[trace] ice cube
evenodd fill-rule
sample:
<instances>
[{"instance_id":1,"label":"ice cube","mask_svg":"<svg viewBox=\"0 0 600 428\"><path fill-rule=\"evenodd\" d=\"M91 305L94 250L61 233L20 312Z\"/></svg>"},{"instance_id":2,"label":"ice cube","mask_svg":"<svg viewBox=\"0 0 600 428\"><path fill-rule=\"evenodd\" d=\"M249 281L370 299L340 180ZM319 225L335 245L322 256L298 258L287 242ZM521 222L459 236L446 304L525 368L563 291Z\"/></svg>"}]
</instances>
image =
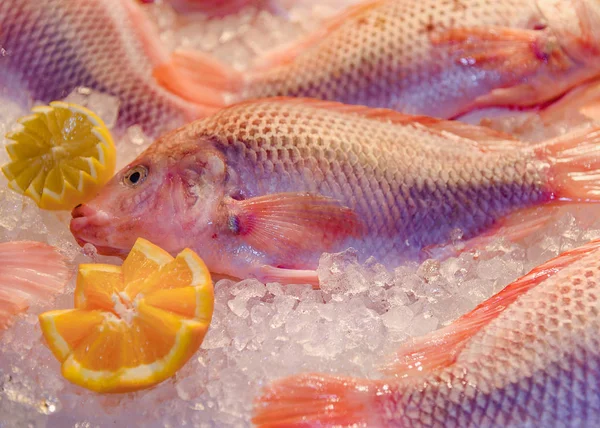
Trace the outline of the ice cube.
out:
<instances>
[{"instance_id":1,"label":"ice cube","mask_svg":"<svg viewBox=\"0 0 600 428\"><path fill-rule=\"evenodd\" d=\"M257 324L265 322L270 316L272 312L271 306L265 303L260 302L252 307L250 311L250 316L252 323Z\"/></svg>"},{"instance_id":2,"label":"ice cube","mask_svg":"<svg viewBox=\"0 0 600 428\"><path fill-rule=\"evenodd\" d=\"M64 99L65 102L77 104L87 108L99 116L108 128L110 129L114 127L116 123L118 115L120 102L118 97L92 90L92 89L84 87L77 87Z\"/></svg>"},{"instance_id":3,"label":"ice cube","mask_svg":"<svg viewBox=\"0 0 600 428\"><path fill-rule=\"evenodd\" d=\"M320 259L317 271L322 292L329 295L349 295L358 294L365 291L369 288L368 274L368 270L358 264L358 253L353 247L343 252L334 254L323 254Z\"/></svg>"},{"instance_id":4,"label":"ice cube","mask_svg":"<svg viewBox=\"0 0 600 428\"><path fill-rule=\"evenodd\" d=\"M482 260L479 264L477 268L477 272L480 278L493 280L499 278L504 274L505 264L503 260L497 257L489 260Z\"/></svg>"},{"instance_id":5,"label":"ice cube","mask_svg":"<svg viewBox=\"0 0 600 428\"><path fill-rule=\"evenodd\" d=\"M417 315L411 320L407 330L412 337L417 337L422 336L428 333L433 331L437 328L438 324L438 319L427 312L424 312Z\"/></svg>"},{"instance_id":6,"label":"ice cube","mask_svg":"<svg viewBox=\"0 0 600 428\"><path fill-rule=\"evenodd\" d=\"M409 325L414 315L412 311L409 307L405 306L399 306L391 309L386 313L381 316L382 321L384 325L388 330L396 332L400 332L405 330Z\"/></svg>"},{"instance_id":7,"label":"ice cube","mask_svg":"<svg viewBox=\"0 0 600 428\"><path fill-rule=\"evenodd\" d=\"M270 326L274 329L278 328L284 324L286 319L288 315L293 309L297 302L298 301L296 297L287 295L281 296L276 296L273 303L275 307L276 312L271 321Z\"/></svg>"},{"instance_id":8,"label":"ice cube","mask_svg":"<svg viewBox=\"0 0 600 428\"><path fill-rule=\"evenodd\" d=\"M178 396L181 400L190 401L195 399L201 396L204 392L204 388L200 382L190 372L187 377L182 377L177 383L175 387Z\"/></svg>"},{"instance_id":9,"label":"ice cube","mask_svg":"<svg viewBox=\"0 0 600 428\"><path fill-rule=\"evenodd\" d=\"M257 297L263 297L266 292L266 286L258 281L253 279L239 282L233 292L236 297L228 302L229 309L238 316L242 318L248 317L249 313L247 306L249 299Z\"/></svg>"}]
</instances>

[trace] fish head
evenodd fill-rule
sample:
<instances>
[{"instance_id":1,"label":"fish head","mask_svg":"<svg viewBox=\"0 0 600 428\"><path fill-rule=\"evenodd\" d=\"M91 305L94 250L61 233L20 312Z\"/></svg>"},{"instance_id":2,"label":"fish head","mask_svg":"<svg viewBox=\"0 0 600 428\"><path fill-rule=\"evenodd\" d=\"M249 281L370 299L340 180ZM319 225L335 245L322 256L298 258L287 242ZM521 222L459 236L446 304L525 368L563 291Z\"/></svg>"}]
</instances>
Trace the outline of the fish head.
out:
<instances>
[{"instance_id":1,"label":"fish head","mask_svg":"<svg viewBox=\"0 0 600 428\"><path fill-rule=\"evenodd\" d=\"M554 36L549 39L546 48L552 50L552 44L559 45L570 59L581 64L588 64L592 63L596 66L600 66L600 0L579 0L575 1L555 0L537 0L538 6L542 16L545 27L552 29Z\"/></svg>"},{"instance_id":2,"label":"fish head","mask_svg":"<svg viewBox=\"0 0 600 428\"><path fill-rule=\"evenodd\" d=\"M100 254L126 256L138 237L146 239L174 255L191 244L204 241L203 237L212 235L224 191L223 184L226 178L225 160L222 154L209 144L194 141L161 145L159 140L133 161L116 174L91 202L76 207L72 212L71 231L79 244L92 243Z\"/></svg>"}]
</instances>

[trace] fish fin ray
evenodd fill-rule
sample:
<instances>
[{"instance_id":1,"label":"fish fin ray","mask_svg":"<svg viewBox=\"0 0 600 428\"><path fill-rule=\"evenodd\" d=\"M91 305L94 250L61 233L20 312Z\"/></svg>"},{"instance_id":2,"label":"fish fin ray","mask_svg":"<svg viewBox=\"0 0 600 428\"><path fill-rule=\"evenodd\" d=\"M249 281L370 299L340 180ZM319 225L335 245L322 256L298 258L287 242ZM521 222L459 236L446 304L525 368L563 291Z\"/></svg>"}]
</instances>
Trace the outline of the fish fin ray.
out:
<instances>
[{"instance_id":1,"label":"fish fin ray","mask_svg":"<svg viewBox=\"0 0 600 428\"><path fill-rule=\"evenodd\" d=\"M179 50L172 53L170 59L157 66L153 71L153 75L158 84L171 93L196 105L203 108L203 115L210 114L227 104L226 97L229 92L234 94L243 87L243 78L241 74L231 67L223 64L206 54L194 51Z\"/></svg>"},{"instance_id":2,"label":"fish fin ray","mask_svg":"<svg viewBox=\"0 0 600 428\"><path fill-rule=\"evenodd\" d=\"M537 145L532 149L537 157L549 163L549 169L547 173L550 187L555 200L574 202L600 202L600 126L590 128L584 127Z\"/></svg>"},{"instance_id":3,"label":"fish fin ray","mask_svg":"<svg viewBox=\"0 0 600 428\"><path fill-rule=\"evenodd\" d=\"M257 76L263 72L279 66L283 66L291 63L300 55L322 42L324 38L344 24L371 9L385 2L382 0L368 0L348 7L339 14L323 22L319 28L296 41L279 48L267 54L252 67L251 76Z\"/></svg>"},{"instance_id":4,"label":"fish fin ray","mask_svg":"<svg viewBox=\"0 0 600 428\"><path fill-rule=\"evenodd\" d=\"M555 37L546 30L533 30L502 27L461 27L447 30L432 34L431 39L434 46L447 47L457 63L464 66L486 70L496 70L515 77L516 84L494 89L488 94L478 97L473 104L479 108L502 105L513 106L534 106L553 99L574 84L569 78L559 82L555 77L559 74L571 69L574 65L561 48ZM539 73L543 70L547 72L525 83L520 83L526 78Z\"/></svg>"},{"instance_id":5,"label":"fish fin ray","mask_svg":"<svg viewBox=\"0 0 600 428\"><path fill-rule=\"evenodd\" d=\"M485 301L468 313L462 316L449 325L422 337L413 339L412 343L403 344L393 359L379 368L385 374L403 378L420 376L449 366L453 364L470 339L511 305L517 298L571 264L591 253L600 249L600 240L595 240L575 249L566 252L535 268L525 275L507 286L501 291Z\"/></svg>"},{"instance_id":6,"label":"fish fin ray","mask_svg":"<svg viewBox=\"0 0 600 428\"><path fill-rule=\"evenodd\" d=\"M366 423L370 426L381 426L382 422L381 417L382 413L374 409L377 398L377 393L382 391L377 381L362 380L316 373L309 373L287 377L274 382L265 388L260 396L254 400L254 406L252 422L259 427L280 427L309 426L316 423L322 426L349 426L355 424Z\"/></svg>"},{"instance_id":7,"label":"fish fin ray","mask_svg":"<svg viewBox=\"0 0 600 428\"><path fill-rule=\"evenodd\" d=\"M588 51L590 56L594 56L600 53L599 45L600 41L600 14L593 10L588 2L584 0L573 0L573 6L580 24L581 34L581 38L578 42L584 45ZM559 34L560 37L567 37L563 34Z\"/></svg>"},{"instance_id":8,"label":"fish fin ray","mask_svg":"<svg viewBox=\"0 0 600 428\"><path fill-rule=\"evenodd\" d=\"M313 286L314 289L319 288L319 279L316 271L312 270L303 270L279 268L266 265L259 270L259 279L265 283L272 282L277 282L283 284L309 284Z\"/></svg>"},{"instance_id":9,"label":"fish fin ray","mask_svg":"<svg viewBox=\"0 0 600 428\"><path fill-rule=\"evenodd\" d=\"M338 200L308 193L290 193L273 194L237 201L232 200L228 202L230 229L256 248L283 259L297 251L320 249L326 251L345 238L361 236L364 230L364 225L353 210L341 204Z\"/></svg>"},{"instance_id":10,"label":"fish fin ray","mask_svg":"<svg viewBox=\"0 0 600 428\"><path fill-rule=\"evenodd\" d=\"M54 247L40 242L26 241L17 241L0 244L0 266L2 266L2 273L0 277L0 330L8 326L15 315L24 311L35 301L46 300L63 291L69 278L69 271L64 257L56 251Z\"/></svg>"},{"instance_id":11,"label":"fish fin ray","mask_svg":"<svg viewBox=\"0 0 600 428\"><path fill-rule=\"evenodd\" d=\"M497 70L499 69L508 71L522 77L535 73L543 66L548 66L552 70L563 71L568 69L573 65L549 33L545 30L532 30L493 26L491 27L465 27L449 29L431 35L432 44L439 46L449 45L450 49L458 63L468 67L474 67Z\"/></svg>"}]
</instances>

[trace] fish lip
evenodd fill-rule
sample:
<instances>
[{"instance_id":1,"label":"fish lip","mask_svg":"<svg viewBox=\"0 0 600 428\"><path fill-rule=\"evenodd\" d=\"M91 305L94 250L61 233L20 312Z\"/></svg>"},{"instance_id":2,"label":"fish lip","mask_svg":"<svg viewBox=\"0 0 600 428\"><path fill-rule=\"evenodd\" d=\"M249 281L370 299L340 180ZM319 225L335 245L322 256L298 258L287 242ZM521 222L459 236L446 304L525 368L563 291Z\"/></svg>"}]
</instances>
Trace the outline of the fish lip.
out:
<instances>
[{"instance_id":1,"label":"fish lip","mask_svg":"<svg viewBox=\"0 0 600 428\"><path fill-rule=\"evenodd\" d=\"M125 250L109 246L97 245L93 240L89 238L85 238L81 236L83 231L85 231L86 227L89 223L89 217L77 217L71 219L70 225L70 229L71 233L79 246L82 247L87 244L91 244L95 247L97 252L101 255L112 256L122 256L126 254Z\"/></svg>"},{"instance_id":2,"label":"fish lip","mask_svg":"<svg viewBox=\"0 0 600 428\"><path fill-rule=\"evenodd\" d=\"M78 237L74 235L75 239L79 246L83 247L87 244L90 244L94 246L98 254L106 256L117 256L124 257L128 253L124 250L108 246L103 246L95 244L91 241Z\"/></svg>"}]
</instances>

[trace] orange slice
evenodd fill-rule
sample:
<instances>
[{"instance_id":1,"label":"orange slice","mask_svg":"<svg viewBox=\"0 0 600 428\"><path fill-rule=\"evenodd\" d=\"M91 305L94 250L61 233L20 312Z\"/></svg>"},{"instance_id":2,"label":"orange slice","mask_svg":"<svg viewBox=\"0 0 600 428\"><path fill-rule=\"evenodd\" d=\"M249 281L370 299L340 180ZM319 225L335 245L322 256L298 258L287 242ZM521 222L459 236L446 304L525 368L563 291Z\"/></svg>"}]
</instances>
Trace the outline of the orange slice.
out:
<instances>
[{"instance_id":1,"label":"orange slice","mask_svg":"<svg viewBox=\"0 0 600 428\"><path fill-rule=\"evenodd\" d=\"M183 366L198 349L208 329L212 317L214 300L212 280L204 262L191 250L185 249L174 258L162 249L141 238L136 242L122 266L99 264L83 264L79 266L75 296L75 309L51 311L41 314L39 318L45 340L55 356L62 364L62 375L71 382L97 392L124 392L150 387L167 379Z\"/></svg>"},{"instance_id":2,"label":"orange slice","mask_svg":"<svg viewBox=\"0 0 600 428\"><path fill-rule=\"evenodd\" d=\"M31 114L18 120L20 129L5 136L10 142L5 146L11 161L2 167L2 171L9 181L9 185L12 189L33 199L40 208L52 210L68 210L91 199L97 192L114 174L116 161L116 150L110 133L103 121L91 111L79 105L56 101L47 106L38 106L33 108Z\"/></svg>"}]
</instances>

